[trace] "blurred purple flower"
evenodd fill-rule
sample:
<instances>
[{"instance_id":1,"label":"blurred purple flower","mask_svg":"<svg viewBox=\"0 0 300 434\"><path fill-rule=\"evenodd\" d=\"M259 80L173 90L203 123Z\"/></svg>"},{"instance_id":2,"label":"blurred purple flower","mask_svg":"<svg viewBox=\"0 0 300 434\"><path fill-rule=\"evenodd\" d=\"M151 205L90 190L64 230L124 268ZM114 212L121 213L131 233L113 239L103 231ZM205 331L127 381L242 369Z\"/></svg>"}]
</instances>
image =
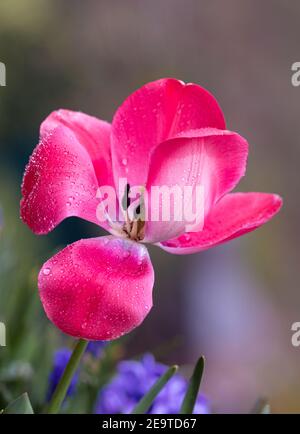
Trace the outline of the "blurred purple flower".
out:
<instances>
[{"instance_id":1,"label":"blurred purple flower","mask_svg":"<svg viewBox=\"0 0 300 434\"><path fill-rule=\"evenodd\" d=\"M71 356L72 352L69 348L61 348L55 352L54 356L53 367L52 371L49 377L49 382L47 394L47 400L50 400L62 375L67 364ZM90 353L93 357L99 358L102 354L103 348L107 345L108 341L94 341L89 343L86 349L86 353ZM78 369L73 378L67 393L67 396L71 396L75 391L78 381L79 373Z\"/></svg>"},{"instance_id":2,"label":"blurred purple flower","mask_svg":"<svg viewBox=\"0 0 300 434\"><path fill-rule=\"evenodd\" d=\"M119 363L116 375L109 384L104 387L99 394L95 409L95 413L100 414L125 414L130 413L135 406L162 374L167 370L167 366L156 362L154 358L151 354L147 354L139 361L124 361ZM151 414L178 414L187 388L187 380L179 374L175 374L155 399L148 413ZM201 414L209 412L209 407L206 399L203 395L199 395L194 410L194 414Z\"/></svg>"},{"instance_id":3,"label":"blurred purple flower","mask_svg":"<svg viewBox=\"0 0 300 434\"><path fill-rule=\"evenodd\" d=\"M62 348L57 350L54 355L53 368L50 374L47 395L47 399L49 402L58 384L66 366L71 356L72 352L69 348ZM71 383L67 392L67 396L71 396L75 391L78 382L79 372L78 370L73 377Z\"/></svg>"},{"instance_id":4,"label":"blurred purple flower","mask_svg":"<svg viewBox=\"0 0 300 434\"><path fill-rule=\"evenodd\" d=\"M99 358L102 354L103 350L108 343L108 341L90 341L88 344L86 351L88 353L89 353L96 358Z\"/></svg>"}]
</instances>

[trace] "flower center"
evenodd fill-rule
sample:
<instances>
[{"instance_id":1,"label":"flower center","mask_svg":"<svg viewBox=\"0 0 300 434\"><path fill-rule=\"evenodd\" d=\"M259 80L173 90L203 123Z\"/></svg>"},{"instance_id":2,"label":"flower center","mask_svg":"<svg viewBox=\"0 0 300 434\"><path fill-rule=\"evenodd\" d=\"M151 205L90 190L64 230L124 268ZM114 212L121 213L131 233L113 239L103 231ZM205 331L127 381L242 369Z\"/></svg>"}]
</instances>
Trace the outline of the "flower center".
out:
<instances>
[{"instance_id":1,"label":"flower center","mask_svg":"<svg viewBox=\"0 0 300 434\"><path fill-rule=\"evenodd\" d=\"M140 241L144 239L145 233L145 217L144 219L145 214L143 197L141 196L138 204L134 210L131 210L132 214L131 218L129 210L131 204L130 191L130 186L128 183L126 186L124 195L122 201L122 207L125 212L126 219L122 229L128 238L135 241Z\"/></svg>"}]
</instances>

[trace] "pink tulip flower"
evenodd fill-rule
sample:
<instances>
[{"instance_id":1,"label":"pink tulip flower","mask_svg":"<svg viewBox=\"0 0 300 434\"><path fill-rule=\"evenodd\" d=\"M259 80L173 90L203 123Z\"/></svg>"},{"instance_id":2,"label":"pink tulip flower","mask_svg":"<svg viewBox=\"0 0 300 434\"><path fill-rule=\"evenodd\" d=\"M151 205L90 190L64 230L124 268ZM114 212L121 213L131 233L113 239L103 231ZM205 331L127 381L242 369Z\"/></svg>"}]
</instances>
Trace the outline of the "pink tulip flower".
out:
<instances>
[{"instance_id":1,"label":"pink tulip flower","mask_svg":"<svg viewBox=\"0 0 300 434\"><path fill-rule=\"evenodd\" d=\"M111 340L129 332L142 322L152 307L152 292L154 281L154 271L144 243L153 243L170 253L185 254L199 252L227 241L253 230L270 220L280 209L282 201L278 195L263 193L231 193L245 173L248 148L246 140L236 133L226 130L223 114L215 98L200 86L168 78L149 83L131 94L118 109L111 124L79 112L60 110L51 113L41 125L40 140L27 165L22 186L21 215L24 222L37 234L46 234L67 217L76 216L102 226L111 235L96 238L80 240L68 246L46 262L39 273L38 284L41 300L48 317L60 330L75 337L94 340ZM181 187L201 185L203 189L203 226L191 226L188 232L186 218L176 219L176 203L168 220L161 218L155 221L143 219L141 212L137 217L133 213L144 206L142 193L137 206L132 210L130 196L131 186L143 186L145 192L149 193L153 186ZM113 218L105 207L105 220L100 222L96 212L99 205L98 188L106 185L116 190L120 178L128 180L124 192L117 193L119 207L124 215L124 220ZM198 199L193 188L190 203Z\"/></svg>"}]
</instances>

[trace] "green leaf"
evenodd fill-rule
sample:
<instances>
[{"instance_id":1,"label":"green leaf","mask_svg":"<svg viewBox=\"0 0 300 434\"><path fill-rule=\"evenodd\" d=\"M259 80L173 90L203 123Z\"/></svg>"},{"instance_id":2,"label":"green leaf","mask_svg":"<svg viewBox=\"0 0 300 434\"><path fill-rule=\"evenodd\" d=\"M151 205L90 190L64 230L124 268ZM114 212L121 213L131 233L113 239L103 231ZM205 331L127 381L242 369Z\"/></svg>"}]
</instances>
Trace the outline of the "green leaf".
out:
<instances>
[{"instance_id":1,"label":"green leaf","mask_svg":"<svg viewBox=\"0 0 300 434\"><path fill-rule=\"evenodd\" d=\"M192 414L195 404L199 390L200 385L203 374L205 361L202 355L197 362L193 373L189 383L188 389L185 396L180 410L180 414Z\"/></svg>"},{"instance_id":2,"label":"green leaf","mask_svg":"<svg viewBox=\"0 0 300 434\"><path fill-rule=\"evenodd\" d=\"M34 413L27 393L24 393L15 400L13 401L4 409L3 414L32 414Z\"/></svg>"},{"instance_id":3,"label":"green leaf","mask_svg":"<svg viewBox=\"0 0 300 434\"><path fill-rule=\"evenodd\" d=\"M253 408L251 412L251 414L270 414L271 412L270 406L266 398L261 398L259 399L258 399Z\"/></svg>"},{"instance_id":4,"label":"green leaf","mask_svg":"<svg viewBox=\"0 0 300 434\"><path fill-rule=\"evenodd\" d=\"M170 379L176 372L178 370L178 366L174 365L169 368L157 381L151 388L148 392L139 402L134 409L133 408L132 414L143 414L147 412L156 397Z\"/></svg>"}]
</instances>

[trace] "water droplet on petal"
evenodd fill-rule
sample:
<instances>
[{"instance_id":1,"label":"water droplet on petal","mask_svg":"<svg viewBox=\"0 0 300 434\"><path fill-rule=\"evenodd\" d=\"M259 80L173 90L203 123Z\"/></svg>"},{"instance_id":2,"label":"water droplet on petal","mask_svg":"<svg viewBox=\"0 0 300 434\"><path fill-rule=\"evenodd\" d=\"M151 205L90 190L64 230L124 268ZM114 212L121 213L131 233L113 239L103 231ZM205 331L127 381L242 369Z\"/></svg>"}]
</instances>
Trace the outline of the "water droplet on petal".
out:
<instances>
[{"instance_id":1,"label":"water droplet on petal","mask_svg":"<svg viewBox=\"0 0 300 434\"><path fill-rule=\"evenodd\" d=\"M190 241L191 237L189 234L184 234L184 239L186 242Z\"/></svg>"},{"instance_id":2,"label":"water droplet on petal","mask_svg":"<svg viewBox=\"0 0 300 434\"><path fill-rule=\"evenodd\" d=\"M43 269L43 274L47 276L48 275L50 274L51 270L51 269L47 267Z\"/></svg>"}]
</instances>

